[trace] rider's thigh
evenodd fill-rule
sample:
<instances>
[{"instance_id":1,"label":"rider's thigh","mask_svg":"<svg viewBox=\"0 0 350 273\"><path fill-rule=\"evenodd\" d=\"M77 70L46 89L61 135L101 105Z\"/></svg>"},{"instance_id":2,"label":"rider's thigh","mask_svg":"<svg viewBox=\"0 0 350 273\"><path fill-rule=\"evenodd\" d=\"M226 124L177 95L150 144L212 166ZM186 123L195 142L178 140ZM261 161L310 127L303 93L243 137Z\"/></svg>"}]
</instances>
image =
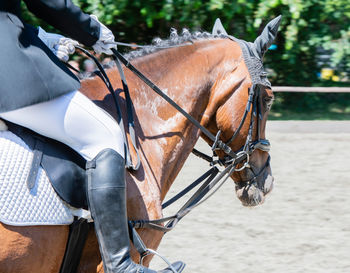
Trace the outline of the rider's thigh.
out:
<instances>
[{"instance_id":1,"label":"rider's thigh","mask_svg":"<svg viewBox=\"0 0 350 273\"><path fill-rule=\"evenodd\" d=\"M117 122L108 114L96 105L87 97L78 91L74 91L53 100L37 104L0 114L0 116L4 119L28 128L40 134L57 140L64 143L72 148L82 155L85 159L90 160L94 158L101 150L108 148L113 149L124 157L124 144L123 135Z\"/></svg>"}]
</instances>

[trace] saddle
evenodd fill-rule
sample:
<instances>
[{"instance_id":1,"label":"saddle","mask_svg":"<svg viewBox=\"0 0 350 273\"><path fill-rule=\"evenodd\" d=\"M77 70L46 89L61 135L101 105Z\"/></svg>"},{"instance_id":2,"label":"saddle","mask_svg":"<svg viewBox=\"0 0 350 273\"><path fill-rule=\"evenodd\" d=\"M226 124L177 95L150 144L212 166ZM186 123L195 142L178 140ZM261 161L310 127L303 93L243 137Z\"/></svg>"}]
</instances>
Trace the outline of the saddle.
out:
<instances>
[{"instance_id":1,"label":"saddle","mask_svg":"<svg viewBox=\"0 0 350 273\"><path fill-rule=\"evenodd\" d=\"M42 167L45 171L48 178L52 186L59 197L71 206L75 208L80 208L87 209L86 180L85 170L86 160L68 146L60 142L43 136L23 127L6 121L7 129L23 140L34 153L33 159L27 180L27 186L30 190L34 187L36 182L39 168ZM0 128L5 129L3 124L0 123Z\"/></svg>"}]
</instances>

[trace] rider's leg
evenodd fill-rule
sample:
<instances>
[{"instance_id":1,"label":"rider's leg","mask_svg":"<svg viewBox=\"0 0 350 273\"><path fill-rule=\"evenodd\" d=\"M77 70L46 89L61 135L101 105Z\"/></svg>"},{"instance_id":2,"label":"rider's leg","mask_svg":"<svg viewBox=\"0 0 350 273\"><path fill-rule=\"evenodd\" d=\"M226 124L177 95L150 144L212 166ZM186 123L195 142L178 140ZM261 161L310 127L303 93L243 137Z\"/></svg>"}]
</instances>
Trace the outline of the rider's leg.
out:
<instances>
[{"instance_id":1,"label":"rider's leg","mask_svg":"<svg viewBox=\"0 0 350 273\"><path fill-rule=\"evenodd\" d=\"M0 114L3 119L28 128L40 134L57 140L69 146L79 153L87 160L92 160L102 149L111 148L124 157L124 146L122 133L116 121L107 114L84 95L78 91L74 91L65 95L59 97L53 100L41 103Z\"/></svg>"},{"instance_id":2,"label":"rider's leg","mask_svg":"<svg viewBox=\"0 0 350 273\"><path fill-rule=\"evenodd\" d=\"M124 159L117 153L110 149L105 149L96 156L96 158L88 163L88 188L89 206L92 214L99 217L94 217L94 221L104 264L104 269L106 273L121 273L125 272L140 273L155 273L155 271L145 268L132 262L129 254L130 250L127 221L126 208L126 196ZM183 270L184 266L183 262L177 262L172 265L178 273ZM158 272L169 273L174 272L169 268Z\"/></svg>"},{"instance_id":3,"label":"rider's leg","mask_svg":"<svg viewBox=\"0 0 350 273\"><path fill-rule=\"evenodd\" d=\"M34 105L9 112L0 114L2 118L30 129L38 133L65 143L79 153L87 160L88 184L88 197L90 210L93 218L106 273L125 272L139 273L144 272L156 272L132 263L129 254L130 246L127 226L124 159L124 145L122 133L118 125L111 117L98 107L80 92L76 91L50 101ZM184 267L183 263L175 263L174 266L180 273ZM166 269L160 272L171 273L171 269Z\"/></svg>"}]
</instances>

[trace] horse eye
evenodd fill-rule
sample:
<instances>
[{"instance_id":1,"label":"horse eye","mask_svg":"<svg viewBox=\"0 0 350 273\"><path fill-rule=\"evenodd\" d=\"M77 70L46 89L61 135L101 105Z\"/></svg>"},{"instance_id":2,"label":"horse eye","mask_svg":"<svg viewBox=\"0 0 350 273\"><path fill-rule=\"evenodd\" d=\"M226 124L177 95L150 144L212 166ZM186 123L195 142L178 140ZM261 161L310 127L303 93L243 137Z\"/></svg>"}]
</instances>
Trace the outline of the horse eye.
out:
<instances>
[{"instance_id":1,"label":"horse eye","mask_svg":"<svg viewBox=\"0 0 350 273\"><path fill-rule=\"evenodd\" d=\"M271 109L274 99L273 97L265 97L264 100L264 104L267 110L269 111Z\"/></svg>"}]
</instances>

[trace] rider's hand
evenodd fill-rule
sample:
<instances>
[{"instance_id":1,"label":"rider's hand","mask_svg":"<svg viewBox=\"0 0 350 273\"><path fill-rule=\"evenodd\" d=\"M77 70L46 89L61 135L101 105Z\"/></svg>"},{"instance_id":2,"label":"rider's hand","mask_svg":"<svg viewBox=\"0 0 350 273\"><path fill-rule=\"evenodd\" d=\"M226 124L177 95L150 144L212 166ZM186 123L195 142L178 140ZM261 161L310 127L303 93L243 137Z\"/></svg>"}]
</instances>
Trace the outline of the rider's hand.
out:
<instances>
[{"instance_id":1,"label":"rider's hand","mask_svg":"<svg viewBox=\"0 0 350 273\"><path fill-rule=\"evenodd\" d=\"M115 38L112 32L106 26L101 23L95 15L90 15L91 19L92 18L100 24L100 33L99 40L92 46L94 50L97 54L105 53L106 54L111 55L113 54L111 50L113 48L117 48L117 46L115 43Z\"/></svg>"},{"instance_id":2,"label":"rider's hand","mask_svg":"<svg viewBox=\"0 0 350 273\"><path fill-rule=\"evenodd\" d=\"M49 49L61 60L65 62L69 61L69 55L74 53L75 49L75 46L79 44L77 41L70 39L58 34L50 33L45 32L42 28L39 27L38 37L42 40Z\"/></svg>"}]
</instances>

